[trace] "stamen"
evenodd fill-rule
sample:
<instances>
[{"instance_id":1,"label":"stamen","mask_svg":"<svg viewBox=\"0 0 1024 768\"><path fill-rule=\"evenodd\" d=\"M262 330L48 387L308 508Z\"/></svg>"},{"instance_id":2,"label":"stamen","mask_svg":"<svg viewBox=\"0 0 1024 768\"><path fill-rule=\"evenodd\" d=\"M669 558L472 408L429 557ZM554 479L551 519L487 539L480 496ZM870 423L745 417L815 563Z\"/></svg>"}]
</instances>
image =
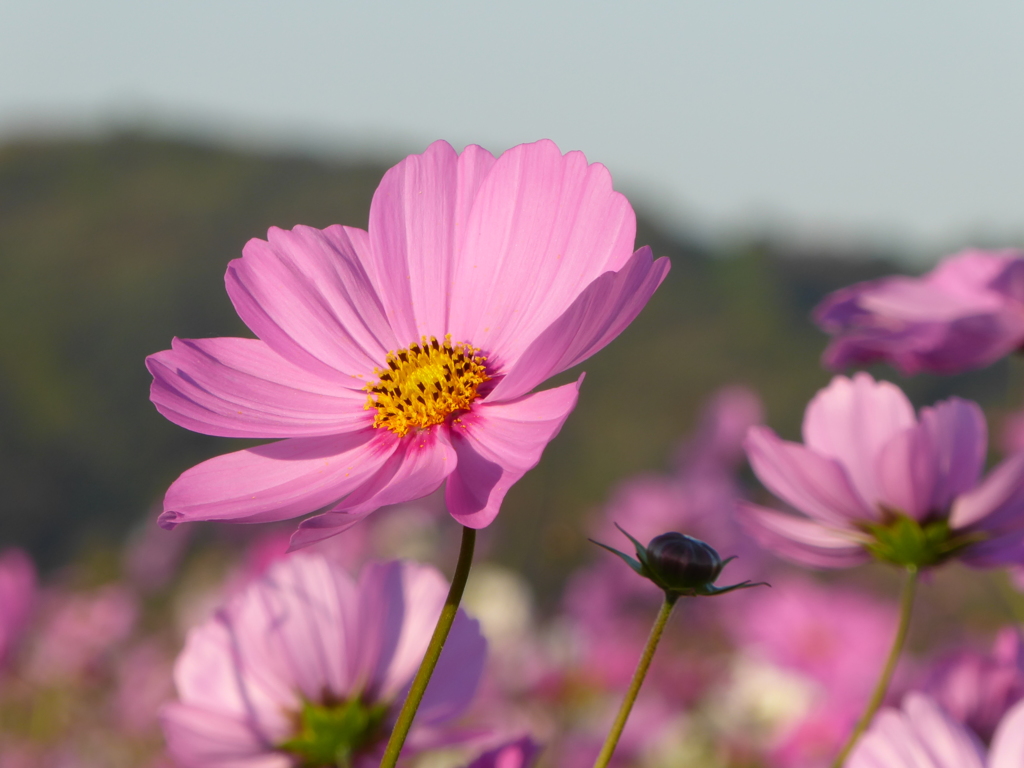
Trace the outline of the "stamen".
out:
<instances>
[{"instance_id":1,"label":"stamen","mask_svg":"<svg viewBox=\"0 0 1024 768\"><path fill-rule=\"evenodd\" d=\"M414 428L424 429L442 423L452 414L467 410L478 395L478 387L489 379L485 365L486 358L478 355L479 349L462 342L452 344L450 335L446 335L441 343L434 337L422 337L420 342L411 344L407 349L389 352L386 359L388 368L375 370L378 381L365 387L369 394L366 409L376 408L373 427L387 429L402 437Z\"/></svg>"}]
</instances>

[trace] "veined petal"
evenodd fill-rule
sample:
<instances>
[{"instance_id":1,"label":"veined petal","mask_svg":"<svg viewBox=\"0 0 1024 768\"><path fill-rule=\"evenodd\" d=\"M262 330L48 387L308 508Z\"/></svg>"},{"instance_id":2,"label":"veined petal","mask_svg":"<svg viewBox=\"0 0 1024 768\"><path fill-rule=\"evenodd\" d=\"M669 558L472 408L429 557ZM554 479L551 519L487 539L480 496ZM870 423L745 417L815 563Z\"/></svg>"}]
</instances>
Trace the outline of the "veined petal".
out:
<instances>
[{"instance_id":1,"label":"veined petal","mask_svg":"<svg viewBox=\"0 0 1024 768\"><path fill-rule=\"evenodd\" d=\"M327 437L289 439L215 457L186 471L171 485L165 497L161 525L171 527L182 522L198 520L224 520L254 522L281 520L315 511L348 495L374 476L396 450L398 443L390 433L383 434L378 430L368 429L363 431Z\"/></svg>"},{"instance_id":2,"label":"veined petal","mask_svg":"<svg viewBox=\"0 0 1024 768\"><path fill-rule=\"evenodd\" d=\"M291 230L269 229L267 241L252 239L243 250L243 257L230 262L225 279L228 293L239 315L249 328L275 351L297 365L326 378L344 381L347 387L361 388L367 381L356 377L371 377L375 366L383 366L387 351L406 346L411 340L398 342L388 320L379 295L363 265L370 258L367 232L335 225L324 230L300 226Z\"/></svg>"},{"instance_id":3,"label":"veined petal","mask_svg":"<svg viewBox=\"0 0 1024 768\"><path fill-rule=\"evenodd\" d=\"M150 398L161 414L178 425L200 433L228 437L314 437L356 431L372 424L373 416L364 409L367 395L318 376L289 362L259 339L225 338L186 340L174 338L171 349L148 356L146 365L153 377Z\"/></svg>"},{"instance_id":4,"label":"veined petal","mask_svg":"<svg viewBox=\"0 0 1024 768\"><path fill-rule=\"evenodd\" d=\"M564 156L551 141L517 146L502 154L481 184L466 224L465 238L453 266L449 331L456 340L466 340L485 350L496 364L507 366L513 364L532 341L557 319L589 283L605 272L620 270L632 254L635 235L635 215L625 197L613 190L609 173L601 164L588 165L583 153L571 152Z\"/></svg>"},{"instance_id":5,"label":"veined petal","mask_svg":"<svg viewBox=\"0 0 1024 768\"><path fill-rule=\"evenodd\" d=\"M489 402L512 400L530 391L548 378L583 361L604 347L620 334L643 308L667 274L670 266L667 257L654 261L649 246L637 251L619 272L606 272L586 287L565 312L538 336L515 362L487 398Z\"/></svg>"},{"instance_id":6,"label":"veined petal","mask_svg":"<svg viewBox=\"0 0 1024 768\"><path fill-rule=\"evenodd\" d=\"M1024 765L1024 700L1011 708L1003 717L993 737L989 757L988 768L1019 768Z\"/></svg>"},{"instance_id":7,"label":"veined petal","mask_svg":"<svg viewBox=\"0 0 1024 768\"><path fill-rule=\"evenodd\" d=\"M447 332L454 257L466 229L470 210L480 185L496 160L491 154L478 146L468 146L460 156L446 141L436 141L422 154L409 156L386 173L374 195L370 210L369 227L375 283L381 287L381 296L391 323L404 346L430 335L440 336Z\"/></svg>"},{"instance_id":8,"label":"veined petal","mask_svg":"<svg viewBox=\"0 0 1024 768\"><path fill-rule=\"evenodd\" d=\"M816 394L806 409L803 425L804 444L816 453L837 460L845 469L853 485L866 504L873 506L881 500L882 494L877 473L878 457L885 444L899 433L917 424L912 405L901 390L889 382L875 380L866 373L858 373L851 379L836 375L827 387Z\"/></svg>"},{"instance_id":9,"label":"veined petal","mask_svg":"<svg viewBox=\"0 0 1024 768\"><path fill-rule=\"evenodd\" d=\"M763 484L777 496L802 512L820 521L839 527L848 527L851 521L877 519L880 515L874 508L867 506L854 489L844 469L837 461L820 455L800 444L781 440L770 428L757 425L749 429L744 445L752 468Z\"/></svg>"},{"instance_id":10,"label":"veined petal","mask_svg":"<svg viewBox=\"0 0 1024 768\"><path fill-rule=\"evenodd\" d=\"M737 506L737 514L741 523L761 545L781 556L799 564L822 568L836 568L851 567L868 561L870 557L854 533L827 527L819 523L741 501Z\"/></svg>"},{"instance_id":11,"label":"veined petal","mask_svg":"<svg viewBox=\"0 0 1024 768\"><path fill-rule=\"evenodd\" d=\"M538 463L545 447L559 432L565 420L576 405L582 375L575 383L529 395L510 402L491 404L485 402L461 418L461 422L451 427L451 440L458 457L458 469L449 477L446 489L446 501L450 513L460 524L474 528L483 528L493 521L509 488Z\"/></svg>"},{"instance_id":12,"label":"veined petal","mask_svg":"<svg viewBox=\"0 0 1024 768\"><path fill-rule=\"evenodd\" d=\"M341 532L380 507L416 499L433 492L455 470L458 458L442 429L434 428L415 432L394 441L397 447L375 474L337 506L329 511L303 521L290 541L292 549L310 544Z\"/></svg>"}]
</instances>

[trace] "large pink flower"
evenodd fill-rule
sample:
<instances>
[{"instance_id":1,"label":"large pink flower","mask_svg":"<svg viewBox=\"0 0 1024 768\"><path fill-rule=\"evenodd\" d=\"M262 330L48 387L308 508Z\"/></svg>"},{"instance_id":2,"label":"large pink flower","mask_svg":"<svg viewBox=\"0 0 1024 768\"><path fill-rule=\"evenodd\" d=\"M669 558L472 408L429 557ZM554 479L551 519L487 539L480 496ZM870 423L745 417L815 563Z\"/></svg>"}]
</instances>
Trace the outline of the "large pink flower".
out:
<instances>
[{"instance_id":1,"label":"large pink flower","mask_svg":"<svg viewBox=\"0 0 1024 768\"><path fill-rule=\"evenodd\" d=\"M425 495L446 481L447 508L460 523L477 529L492 522L509 487L536 463L575 405L579 382L530 394L549 377L584 360L614 339L634 318L669 271L667 259L653 260L649 247L634 252L635 216L625 197L613 191L608 171L576 151L563 156L552 142L517 146L497 158L475 145L458 154L445 142L435 142L422 155L412 155L387 172L373 197L367 231L347 227L271 229L267 241L251 240L226 273L227 290L237 312L259 339L226 338L179 341L146 361L154 379L150 397L162 414L179 425L207 434L237 437L278 437L286 440L214 458L185 472L167 491L161 521L167 526L190 520L270 521L328 510L302 523L293 543L304 544L335 533L379 507Z\"/></svg>"},{"instance_id":2,"label":"large pink flower","mask_svg":"<svg viewBox=\"0 0 1024 768\"><path fill-rule=\"evenodd\" d=\"M802 513L803 517L741 503L744 518L761 543L792 560L817 567L846 567L866 561L871 555L903 565L928 566L954 556L973 566L988 567L1024 562L1024 453L1013 454L982 479L987 443L985 416L974 402L953 398L921 410L919 419L901 389L861 372L851 379L839 375L808 404L803 423L804 444L783 441L769 428L755 425L747 434L746 449L753 470L768 489Z\"/></svg>"},{"instance_id":3,"label":"large pink flower","mask_svg":"<svg viewBox=\"0 0 1024 768\"><path fill-rule=\"evenodd\" d=\"M435 569L405 561L368 565L357 582L323 556L303 553L276 562L264 576L234 598L208 622L192 630L173 673L180 700L165 707L162 718L169 751L186 768L282 768L344 761L355 768L377 764L400 704L423 655L447 592L447 583ZM463 711L470 703L482 672L486 647L476 622L460 611L421 705L408 745L412 750L443 740L437 728Z\"/></svg>"},{"instance_id":4,"label":"large pink flower","mask_svg":"<svg viewBox=\"0 0 1024 768\"><path fill-rule=\"evenodd\" d=\"M922 370L950 374L988 365L1024 345L1024 251L993 251L967 250L943 260L934 270L918 278L897 276L856 284L830 294L814 311L815 320L823 330L835 336L824 353L824 363L833 370L885 360L909 375Z\"/></svg>"},{"instance_id":5,"label":"large pink flower","mask_svg":"<svg viewBox=\"0 0 1024 768\"><path fill-rule=\"evenodd\" d=\"M860 741L846 763L847 768L1020 768L1024 763L1024 704L1017 704L1001 721L988 752L971 731L953 719L928 696L912 692L904 698L902 710L884 709L876 717L870 729Z\"/></svg>"}]
</instances>

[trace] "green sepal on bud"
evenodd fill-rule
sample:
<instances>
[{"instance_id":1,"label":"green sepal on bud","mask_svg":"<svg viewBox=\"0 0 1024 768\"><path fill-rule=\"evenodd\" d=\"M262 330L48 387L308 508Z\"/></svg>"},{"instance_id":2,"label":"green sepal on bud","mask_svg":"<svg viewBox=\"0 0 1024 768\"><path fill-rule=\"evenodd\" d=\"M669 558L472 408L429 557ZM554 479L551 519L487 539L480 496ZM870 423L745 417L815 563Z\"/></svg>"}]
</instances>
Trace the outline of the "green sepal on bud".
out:
<instances>
[{"instance_id":1,"label":"green sepal on bud","mask_svg":"<svg viewBox=\"0 0 1024 768\"><path fill-rule=\"evenodd\" d=\"M347 768L353 765L353 757L361 750L387 734L382 727L388 711L388 706L383 704L367 705L356 697L333 705L320 705L305 701L296 718L298 730L295 736L278 745L278 749L288 753L299 760L298 765L304 768L321 768L326 765Z\"/></svg>"},{"instance_id":2,"label":"green sepal on bud","mask_svg":"<svg viewBox=\"0 0 1024 768\"><path fill-rule=\"evenodd\" d=\"M674 600L681 596L714 596L737 590L758 586L771 586L764 582L755 583L748 581L724 587L717 587L713 584L723 569L734 557L723 560L714 548L700 540L681 533L671 532L659 535L652 539L646 547L617 524L617 528L634 544L636 559L605 544L591 540L596 544L618 556L638 574L651 581L664 591L667 599Z\"/></svg>"},{"instance_id":3,"label":"green sepal on bud","mask_svg":"<svg viewBox=\"0 0 1024 768\"><path fill-rule=\"evenodd\" d=\"M922 568L936 565L952 557L969 545L985 539L984 533L955 534L946 519L940 519L923 523L901 512L887 509L885 521L878 523L867 523L862 526L872 539L863 546L878 560L891 563L907 568Z\"/></svg>"}]
</instances>

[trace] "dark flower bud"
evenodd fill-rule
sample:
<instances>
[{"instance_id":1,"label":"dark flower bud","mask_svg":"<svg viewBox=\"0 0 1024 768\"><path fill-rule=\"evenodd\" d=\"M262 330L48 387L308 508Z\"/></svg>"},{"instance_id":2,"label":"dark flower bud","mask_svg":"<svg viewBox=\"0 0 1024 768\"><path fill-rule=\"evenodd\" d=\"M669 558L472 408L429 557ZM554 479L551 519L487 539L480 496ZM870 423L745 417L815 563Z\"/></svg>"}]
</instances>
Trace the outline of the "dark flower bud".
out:
<instances>
[{"instance_id":1,"label":"dark flower bud","mask_svg":"<svg viewBox=\"0 0 1024 768\"><path fill-rule=\"evenodd\" d=\"M595 543L618 556L640 575L650 580L665 592L668 599L674 600L680 596L714 596L738 589L768 584L747 581L726 587L717 587L713 584L725 566L733 557L722 560L714 548L702 541L681 533L671 532L657 536L645 547L620 527L615 526L634 543L637 559L599 542Z\"/></svg>"},{"instance_id":2,"label":"dark flower bud","mask_svg":"<svg viewBox=\"0 0 1024 768\"><path fill-rule=\"evenodd\" d=\"M716 550L704 542L684 534L673 532L669 532L658 536L651 540L646 549L646 565L654 580L665 589L671 589L677 591L698 588L703 585L712 584L718 577L725 565Z\"/></svg>"}]
</instances>

